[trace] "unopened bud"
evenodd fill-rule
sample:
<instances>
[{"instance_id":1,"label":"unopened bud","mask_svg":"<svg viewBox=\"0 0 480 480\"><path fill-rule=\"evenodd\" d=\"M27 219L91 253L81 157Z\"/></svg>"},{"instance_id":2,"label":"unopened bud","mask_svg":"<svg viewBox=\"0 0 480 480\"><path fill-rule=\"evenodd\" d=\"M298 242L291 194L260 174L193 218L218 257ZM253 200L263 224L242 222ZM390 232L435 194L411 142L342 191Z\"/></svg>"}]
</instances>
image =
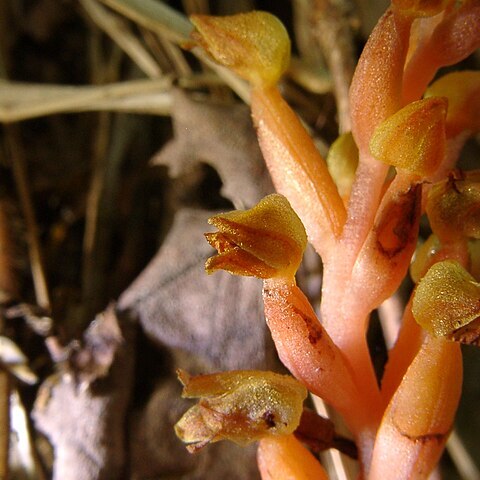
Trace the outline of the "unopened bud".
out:
<instances>
[{"instance_id":1,"label":"unopened bud","mask_svg":"<svg viewBox=\"0 0 480 480\"><path fill-rule=\"evenodd\" d=\"M254 11L252 12L222 17L218 17L202 15L192 15L191 20L196 28L192 35L193 39L218 63L229 68L256 86L270 86L276 83L289 65L290 57L290 40L283 24L274 16L266 12Z\"/></svg>"}]
</instances>

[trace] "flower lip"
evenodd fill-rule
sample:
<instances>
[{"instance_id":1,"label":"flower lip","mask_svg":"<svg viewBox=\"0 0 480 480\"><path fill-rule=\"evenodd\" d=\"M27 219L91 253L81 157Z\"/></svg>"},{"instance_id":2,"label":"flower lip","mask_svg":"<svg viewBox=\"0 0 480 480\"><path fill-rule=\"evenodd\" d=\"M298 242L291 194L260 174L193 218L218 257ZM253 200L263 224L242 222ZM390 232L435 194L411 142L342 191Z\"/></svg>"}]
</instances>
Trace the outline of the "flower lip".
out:
<instances>
[{"instance_id":1,"label":"flower lip","mask_svg":"<svg viewBox=\"0 0 480 480\"><path fill-rule=\"evenodd\" d=\"M209 219L209 223L217 227L219 231L205 234L206 240L217 250L219 254L207 260L206 269L209 274L221 269L240 275L255 276L263 279L277 277L293 277L300 263L306 244L306 235L301 222L285 198L278 194L274 194L266 197L253 208L246 211L238 211L217 215Z\"/></svg>"}]
</instances>

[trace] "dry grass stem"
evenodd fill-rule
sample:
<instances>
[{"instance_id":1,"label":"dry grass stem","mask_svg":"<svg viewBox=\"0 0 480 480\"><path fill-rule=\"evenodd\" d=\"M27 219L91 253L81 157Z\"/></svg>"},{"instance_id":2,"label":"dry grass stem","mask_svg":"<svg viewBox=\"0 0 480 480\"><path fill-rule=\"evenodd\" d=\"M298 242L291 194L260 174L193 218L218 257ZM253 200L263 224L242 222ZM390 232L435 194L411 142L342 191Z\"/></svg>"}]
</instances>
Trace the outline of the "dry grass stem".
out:
<instances>
[{"instance_id":1,"label":"dry grass stem","mask_svg":"<svg viewBox=\"0 0 480 480\"><path fill-rule=\"evenodd\" d=\"M48 312L51 306L48 286L43 262L37 222L29 185L27 180L28 175L24 152L21 145L19 133L15 125L5 126L5 136L10 155L11 165L26 226L26 235L28 246L31 272L32 276L37 304Z\"/></svg>"},{"instance_id":2,"label":"dry grass stem","mask_svg":"<svg viewBox=\"0 0 480 480\"><path fill-rule=\"evenodd\" d=\"M462 480L478 480L480 477L480 471L476 465L474 460L466 448L456 429L453 429L447 442L447 449L450 456L457 469Z\"/></svg>"},{"instance_id":3,"label":"dry grass stem","mask_svg":"<svg viewBox=\"0 0 480 480\"><path fill-rule=\"evenodd\" d=\"M186 17L162 2L158 2L154 0L102 0L102 2L140 25L164 36L171 41L178 44L187 41L192 28L190 22Z\"/></svg>"},{"instance_id":4,"label":"dry grass stem","mask_svg":"<svg viewBox=\"0 0 480 480\"><path fill-rule=\"evenodd\" d=\"M163 36L174 43L182 44L188 41L192 26L188 19L166 5L162 3L149 0L142 1L138 0L102 0L105 4L144 27ZM198 48L193 48L192 53L200 60L219 75L230 88L244 101L249 105L249 88L245 81L240 78L229 70L220 66L208 58L202 49Z\"/></svg>"},{"instance_id":5,"label":"dry grass stem","mask_svg":"<svg viewBox=\"0 0 480 480\"><path fill-rule=\"evenodd\" d=\"M189 65L181 49L175 44L171 42L162 35L158 35L158 40L166 56L173 67L173 69L177 76L179 77L192 75L192 70Z\"/></svg>"},{"instance_id":6,"label":"dry grass stem","mask_svg":"<svg viewBox=\"0 0 480 480\"><path fill-rule=\"evenodd\" d=\"M132 34L126 21L123 20L94 0L81 0L82 5L94 23L110 37L133 61L149 78L158 78L163 75L156 61L145 48L135 35Z\"/></svg>"},{"instance_id":7,"label":"dry grass stem","mask_svg":"<svg viewBox=\"0 0 480 480\"><path fill-rule=\"evenodd\" d=\"M315 33L319 44L325 57L332 78L334 94L336 99L339 128L340 134L351 130L349 96L349 90L355 66L354 57L354 47L351 29L345 14L341 9L346 7L347 1L339 2L328 0L315 0L314 8Z\"/></svg>"},{"instance_id":8,"label":"dry grass stem","mask_svg":"<svg viewBox=\"0 0 480 480\"><path fill-rule=\"evenodd\" d=\"M134 80L99 86L80 86L42 85L5 82L0 82L0 122L9 123L58 113L107 110L162 115L169 115L171 108L171 98L170 93L171 79L166 77L159 80Z\"/></svg>"},{"instance_id":9,"label":"dry grass stem","mask_svg":"<svg viewBox=\"0 0 480 480\"><path fill-rule=\"evenodd\" d=\"M321 453L322 464L325 461L325 466L330 475L331 480L353 480L357 478L358 474L358 463L353 460L336 449L330 449ZM318 414L324 417L329 418L335 417L335 424L337 430L342 427L343 420L333 412L333 409L329 408L321 398L315 395L311 394L314 407Z\"/></svg>"}]
</instances>

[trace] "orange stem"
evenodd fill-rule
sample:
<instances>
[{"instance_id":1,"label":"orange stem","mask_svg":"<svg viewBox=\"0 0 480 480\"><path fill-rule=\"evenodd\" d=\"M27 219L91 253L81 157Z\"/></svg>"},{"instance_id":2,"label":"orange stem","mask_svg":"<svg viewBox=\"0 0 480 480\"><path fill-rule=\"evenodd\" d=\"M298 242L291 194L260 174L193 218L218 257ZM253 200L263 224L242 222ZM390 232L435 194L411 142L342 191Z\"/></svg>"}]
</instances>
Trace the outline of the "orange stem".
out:
<instances>
[{"instance_id":1,"label":"orange stem","mask_svg":"<svg viewBox=\"0 0 480 480\"><path fill-rule=\"evenodd\" d=\"M429 40L420 44L405 68L403 91L404 104L420 99L425 90L434 77L439 68L455 64L466 58L480 46L480 3L476 1L465 1L462 5L445 18L434 30Z\"/></svg>"},{"instance_id":2,"label":"orange stem","mask_svg":"<svg viewBox=\"0 0 480 480\"><path fill-rule=\"evenodd\" d=\"M260 441L257 453L257 460L262 480L328 480L328 475L316 458L292 435L286 436L270 436L265 438Z\"/></svg>"},{"instance_id":3,"label":"orange stem","mask_svg":"<svg viewBox=\"0 0 480 480\"><path fill-rule=\"evenodd\" d=\"M276 190L287 198L305 226L309 240L322 257L328 256L336 238L340 236L346 217L345 207L334 182L329 173L325 162L297 116L281 96L276 87L253 89L251 101L252 112L261 148Z\"/></svg>"},{"instance_id":4,"label":"orange stem","mask_svg":"<svg viewBox=\"0 0 480 480\"><path fill-rule=\"evenodd\" d=\"M267 321L280 358L286 367L312 392L333 406L343 417L348 427L355 436L364 465L368 465L373 441L380 415L374 395L366 388L357 374L357 366L353 370L341 351L332 341L318 320L309 302L299 288L292 283L273 279L264 281L263 296Z\"/></svg>"},{"instance_id":5,"label":"orange stem","mask_svg":"<svg viewBox=\"0 0 480 480\"><path fill-rule=\"evenodd\" d=\"M369 475L369 480L390 480L427 479L440 457L451 429L461 393L462 379L462 359L460 345L443 339L428 336L409 368L388 406L377 434Z\"/></svg>"}]
</instances>

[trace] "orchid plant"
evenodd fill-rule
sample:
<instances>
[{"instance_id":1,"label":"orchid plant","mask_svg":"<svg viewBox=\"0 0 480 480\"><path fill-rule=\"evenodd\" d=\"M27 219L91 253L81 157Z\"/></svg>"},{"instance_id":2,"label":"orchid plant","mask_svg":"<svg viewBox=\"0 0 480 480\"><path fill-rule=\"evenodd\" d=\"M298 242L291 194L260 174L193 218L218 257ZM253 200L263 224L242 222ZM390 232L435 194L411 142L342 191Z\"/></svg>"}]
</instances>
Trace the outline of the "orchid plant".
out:
<instances>
[{"instance_id":1,"label":"orchid plant","mask_svg":"<svg viewBox=\"0 0 480 480\"><path fill-rule=\"evenodd\" d=\"M230 439L242 444L259 440L258 463L262 479L327 479L327 473L297 435L307 390L325 401L342 416L357 445L361 477L373 480L427 478L438 462L450 431L461 393L462 375L461 343L480 343L480 290L475 239L480 238L480 172L455 169L462 147L470 136L480 131L480 72L464 71L449 73L432 82L440 68L458 63L480 46L480 2L476 0L394 0L373 31L358 62L350 90L351 132L342 135L332 146L326 160L322 158L300 120L283 99L276 85L289 63L290 41L283 24L266 12L254 12L227 17L192 16L194 41L219 63L250 82L252 114L262 152L278 193L268 196L252 209L216 215L209 221L219 231L206 234L207 241L219 252L207 261L207 273L222 269L234 274L263 278L263 295L266 319L280 358L293 377L264 372L231 372L191 377L185 371L180 374L185 396L201 398L176 425L177 433L194 451L212 441ZM379 386L365 338L371 312L394 293L409 271L417 286L405 308L399 335L391 351ZM294 280L308 239L322 259L324 273L319 317ZM426 212L433 234L421 245L419 241L419 221Z\"/></svg>"}]
</instances>

